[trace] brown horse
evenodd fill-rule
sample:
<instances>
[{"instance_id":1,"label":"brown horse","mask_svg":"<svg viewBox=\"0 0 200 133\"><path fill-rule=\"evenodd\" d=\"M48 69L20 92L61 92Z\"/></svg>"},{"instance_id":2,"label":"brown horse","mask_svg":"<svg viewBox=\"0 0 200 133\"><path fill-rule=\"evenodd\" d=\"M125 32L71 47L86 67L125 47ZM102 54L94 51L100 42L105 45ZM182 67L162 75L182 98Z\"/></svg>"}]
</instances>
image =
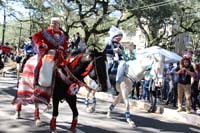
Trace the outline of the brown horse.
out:
<instances>
[{"instance_id":1,"label":"brown horse","mask_svg":"<svg viewBox=\"0 0 200 133\"><path fill-rule=\"evenodd\" d=\"M50 122L51 129L52 131L56 131L56 118L58 115L58 111L59 101L63 99L65 99L68 103L73 113L73 117L70 129L71 132L75 131L78 119L78 111L76 105L77 98L76 95L80 86L83 86L80 84L85 84L83 80L85 76L89 75L92 79L96 80L98 84L100 89L103 91L107 91L108 86L107 85L106 63L106 57L103 53L99 52L96 50L90 50L83 54L82 55L81 59L79 59L78 63L74 68L74 66L73 62L67 65L66 64L60 67L57 74L55 84L53 95L53 113L52 118ZM73 84L65 82L66 76L70 76L72 83ZM78 53L77 57L81 55L79 54ZM76 83L75 87L74 88L74 83ZM85 85L86 87L87 89L87 85ZM73 60L76 61L76 60L77 59Z\"/></svg>"},{"instance_id":2,"label":"brown horse","mask_svg":"<svg viewBox=\"0 0 200 133\"><path fill-rule=\"evenodd\" d=\"M73 113L73 118L71 126L70 131L74 132L77 124L78 116L78 110L76 106L76 101L77 99L76 94L81 86L85 86L87 88L91 89L84 83L83 78L89 74L92 79L96 80L98 84L101 91L107 91L107 85L106 62L106 58L105 54L94 49L93 50L89 50L84 53L73 54L63 59L62 64L57 68L56 69L54 78L55 76L54 84L52 88L47 88L45 89L49 89L48 93L41 93L37 90L41 90L33 87L35 86L31 85L29 85L30 89L24 88L23 89L27 91L28 89L30 94L27 93L28 95L24 97L19 95L19 96L16 101L18 101L18 105L30 103L35 103L36 107L35 112L35 120L38 121L39 119L39 110L38 103L43 103L48 104L50 100L48 96L52 96L53 108L53 113L52 118L50 122L50 128L54 133L56 130L56 118L58 115L58 111L59 101L64 100L68 103ZM27 71L26 66L30 65L31 63L34 64L33 61L37 57L31 57L27 62L25 66L25 70L23 71ZM19 86L18 94L20 94L20 83ZM28 81L29 80L34 80L29 77ZM21 110L19 106L18 112ZM44 94L48 94L49 95L44 95Z\"/></svg>"}]
</instances>

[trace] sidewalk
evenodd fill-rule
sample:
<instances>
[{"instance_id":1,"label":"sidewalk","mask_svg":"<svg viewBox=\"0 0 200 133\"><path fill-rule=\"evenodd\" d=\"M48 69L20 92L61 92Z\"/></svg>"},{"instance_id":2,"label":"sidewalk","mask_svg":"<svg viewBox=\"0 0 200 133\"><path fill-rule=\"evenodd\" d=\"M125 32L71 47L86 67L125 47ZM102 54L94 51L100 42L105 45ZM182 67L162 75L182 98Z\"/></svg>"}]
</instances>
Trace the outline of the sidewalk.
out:
<instances>
[{"instance_id":1,"label":"sidewalk","mask_svg":"<svg viewBox=\"0 0 200 133\"><path fill-rule=\"evenodd\" d=\"M199 116L195 114L188 114L185 112L177 112L176 109L173 109L165 107L162 105L158 105L157 108L156 113L161 115L167 118L174 119L174 120L182 122L188 124L200 127L200 116ZM150 105L149 103L139 100L130 99L130 104L132 109L136 108L134 107L141 109L141 110L145 110L147 111L149 109ZM96 93L96 98L104 101L113 102L116 96L112 96L112 94L105 93L101 92L97 92L99 93ZM79 95L85 96L87 95L87 91L86 89L82 87L79 91Z\"/></svg>"}]
</instances>

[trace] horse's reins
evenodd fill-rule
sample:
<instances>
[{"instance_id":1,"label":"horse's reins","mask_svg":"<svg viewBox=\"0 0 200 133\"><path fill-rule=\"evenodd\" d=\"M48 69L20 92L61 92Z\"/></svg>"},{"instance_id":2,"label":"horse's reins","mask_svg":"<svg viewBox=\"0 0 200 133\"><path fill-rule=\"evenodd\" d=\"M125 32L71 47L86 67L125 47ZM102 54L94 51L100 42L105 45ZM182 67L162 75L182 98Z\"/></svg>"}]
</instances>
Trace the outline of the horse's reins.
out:
<instances>
[{"instance_id":1,"label":"horse's reins","mask_svg":"<svg viewBox=\"0 0 200 133\"><path fill-rule=\"evenodd\" d=\"M69 76L73 78L73 79L79 86L83 86L87 89L89 90L93 90L94 89L88 86L88 85L80 80L75 76L74 75L70 70L69 68L65 63L64 65L64 69ZM95 57L94 60L96 63L96 60L102 57L102 56L98 57ZM61 56L64 61L64 58L61 54ZM67 80L67 77L63 75L61 76L64 76Z\"/></svg>"}]
</instances>

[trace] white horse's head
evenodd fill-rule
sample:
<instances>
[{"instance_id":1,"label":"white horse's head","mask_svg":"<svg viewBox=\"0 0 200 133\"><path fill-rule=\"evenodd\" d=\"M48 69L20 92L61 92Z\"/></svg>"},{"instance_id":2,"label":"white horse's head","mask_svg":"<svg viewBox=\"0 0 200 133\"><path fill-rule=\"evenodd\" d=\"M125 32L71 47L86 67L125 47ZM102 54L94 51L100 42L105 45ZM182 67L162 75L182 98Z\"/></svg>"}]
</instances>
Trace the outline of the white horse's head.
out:
<instances>
[{"instance_id":1,"label":"white horse's head","mask_svg":"<svg viewBox=\"0 0 200 133\"><path fill-rule=\"evenodd\" d=\"M150 74L152 79L155 81L156 85L161 86L163 83L163 77L164 63L165 57L163 55L159 54L153 54L152 57L153 60L152 67Z\"/></svg>"}]
</instances>

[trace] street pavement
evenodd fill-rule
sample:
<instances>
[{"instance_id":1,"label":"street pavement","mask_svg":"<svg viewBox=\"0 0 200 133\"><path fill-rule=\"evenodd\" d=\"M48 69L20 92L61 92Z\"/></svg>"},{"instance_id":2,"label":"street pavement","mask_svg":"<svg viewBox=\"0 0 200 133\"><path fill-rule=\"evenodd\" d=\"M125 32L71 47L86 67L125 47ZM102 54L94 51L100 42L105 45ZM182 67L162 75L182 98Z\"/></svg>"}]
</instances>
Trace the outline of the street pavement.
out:
<instances>
[{"instance_id":1,"label":"street pavement","mask_svg":"<svg viewBox=\"0 0 200 133\"><path fill-rule=\"evenodd\" d=\"M96 111L93 113L88 113L83 103L84 98L81 92L78 96L77 106L79 110L79 120L77 129L77 133L161 133L200 133L200 128L196 125L190 123L186 123L182 118L178 119L175 117L168 117L172 114L176 114L175 110L170 109L166 110L165 108L163 114L155 113L147 113L147 111L133 106L131 108L131 117L134 121L137 126L136 128L132 128L125 122L124 115L124 111L123 104L119 104L114 111L112 120L106 117L106 112L112 100L112 97L107 97L102 100L100 98L97 101ZM21 115L23 119L15 119L14 115L15 113L15 106L11 104L11 102L15 94L16 90L16 78L14 74L10 73L11 74L6 74L6 77L0 77L0 100L1 98L0 107L0 133L49 133L49 123L51 116L52 110L47 112L43 112L45 106L41 104L40 110L41 114L40 115L42 124L39 128L35 126L33 114L34 110L34 106L32 105L23 106ZM67 132L70 126L72 115L71 111L66 102L62 102L64 103L60 103L59 111L59 115L57 121L57 127L58 133L62 133ZM190 117L189 116L193 114L186 114L182 113L182 115ZM199 117L200 117L195 115L197 121ZM104 96L108 96L105 93ZM190 118L194 119L193 117Z\"/></svg>"}]
</instances>

